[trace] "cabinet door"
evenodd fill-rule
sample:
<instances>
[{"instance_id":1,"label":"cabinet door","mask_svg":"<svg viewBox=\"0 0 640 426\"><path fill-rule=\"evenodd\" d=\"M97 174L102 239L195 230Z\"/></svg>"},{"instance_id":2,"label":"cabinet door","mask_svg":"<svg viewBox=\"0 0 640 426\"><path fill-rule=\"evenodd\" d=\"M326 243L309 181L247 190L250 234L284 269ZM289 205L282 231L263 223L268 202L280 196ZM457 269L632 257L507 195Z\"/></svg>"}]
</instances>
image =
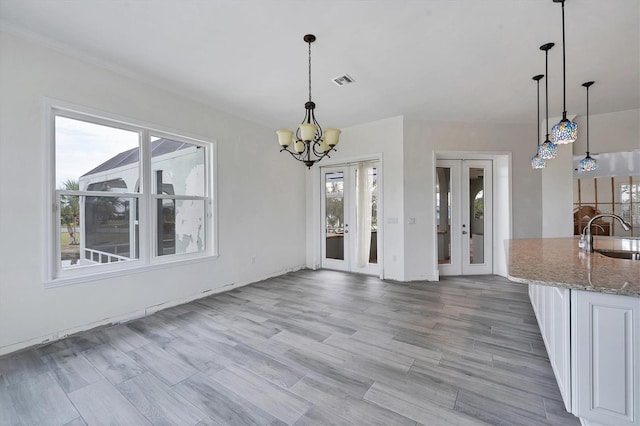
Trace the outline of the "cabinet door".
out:
<instances>
[{"instance_id":1,"label":"cabinet door","mask_svg":"<svg viewBox=\"0 0 640 426\"><path fill-rule=\"evenodd\" d=\"M570 354L570 289L538 285L530 285L530 293L532 303L551 365L567 411L571 412L571 383Z\"/></svg>"},{"instance_id":2,"label":"cabinet door","mask_svg":"<svg viewBox=\"0 0 640 426\"><path fill-rule=\"evenodd\" d=\"M573 406L575 414L582 419L600 424L631 425L640 425L640 298L583 291L572 291L572 347L574 394Z\"/></svg>"},{"instance_id":3,"label":"cabinet door","mask_svg":"<svg viewBox=\"0 0 640 426\"><path fill-rule=\"evenodd\" d=\"M552 294L552 322L551 333L546 337L549 342L549 346L553 348L553 352L549 354L551 364L567 411L571 412L571 383L570 352L570 290L565 288L555 287L547 287L547 291Z\"/></svg>"}]
</instances>

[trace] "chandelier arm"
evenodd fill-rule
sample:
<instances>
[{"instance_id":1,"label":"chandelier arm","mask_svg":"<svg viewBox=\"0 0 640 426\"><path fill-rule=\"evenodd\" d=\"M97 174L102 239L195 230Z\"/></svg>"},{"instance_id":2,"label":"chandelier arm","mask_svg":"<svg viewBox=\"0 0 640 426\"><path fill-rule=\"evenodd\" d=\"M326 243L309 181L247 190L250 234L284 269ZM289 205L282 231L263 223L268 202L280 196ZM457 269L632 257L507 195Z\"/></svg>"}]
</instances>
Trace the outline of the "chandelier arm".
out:
<instances>
[{"instance_id":1,"label":"chandelier arm","mask_svg":"<svg viewBox=\"0 0 640 426\"><path fill-rule=\"evenodd\" d=\"M315 117L314 110L311 110L311 115L313 122L316 126L317 130L316 131L316 140L320 140L322 137L323 133L322 129L320 125L317 121Z\"/></svg>"},{"instance_id":2,"label":"chandelier arm","mask_svg":"<svg viewBox=\"0 0 640 426\"><path fill-rule=\"evenodd\" d=\"M326 151L320 151L316 149L317 146L318 148L321 144L320 140L316 140L313 144L312 148L315 156L320 158L318 159L321 159L325 157L328 152L332 151L336 151L334 147L329 147L330 149Z\"/></svg>"},{"instance_id":3,"label":"chandelier arm","mask_svg":"<svg viewBox=\"0 0 640 426\"><path fill-rule=\"evenodd\" d=\"M304 153L304 150L303 153L299 153L289 150L289 148L287 147L283 147L280 151L280 152L285 151L289 153L293 158L299 161L306 161L300 158Z\"/></svg>"}]
</instances>

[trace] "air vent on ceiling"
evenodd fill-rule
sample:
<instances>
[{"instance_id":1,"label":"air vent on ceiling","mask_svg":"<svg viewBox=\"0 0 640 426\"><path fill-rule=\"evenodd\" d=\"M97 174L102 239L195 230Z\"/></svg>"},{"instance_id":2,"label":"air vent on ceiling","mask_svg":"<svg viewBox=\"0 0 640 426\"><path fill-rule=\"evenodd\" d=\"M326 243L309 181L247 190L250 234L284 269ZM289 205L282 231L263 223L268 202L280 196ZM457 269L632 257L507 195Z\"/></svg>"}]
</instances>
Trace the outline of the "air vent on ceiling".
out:
<instances>
[{"instance_id":1,"label":"air vent on ceiling","mask_svg":"<svg viewBox=\"0 0 640 426\"><path fill-rule=\"evenodd\" d=\"M345 86L343 85L354 83L355 81L352 77L347 74L342 75L344 76L337 77L331 80L337 85L340 86Z\"/></svg>"}]
</instances>

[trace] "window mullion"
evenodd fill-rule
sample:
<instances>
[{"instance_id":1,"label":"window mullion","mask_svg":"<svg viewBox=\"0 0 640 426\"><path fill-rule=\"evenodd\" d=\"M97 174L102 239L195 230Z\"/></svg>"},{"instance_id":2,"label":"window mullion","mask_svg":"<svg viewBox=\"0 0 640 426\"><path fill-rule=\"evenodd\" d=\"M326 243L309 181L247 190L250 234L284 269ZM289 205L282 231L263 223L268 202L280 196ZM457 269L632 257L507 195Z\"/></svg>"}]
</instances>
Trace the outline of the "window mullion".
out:
<instances>
[{"instance_id":1,"label":"window mullion","mask_svg":"<svg viewBox=\"0 0 640 426\"><path fill-rule=\"evenodd\" d=\"M140 191L142 195L140 204L139 221L139 241L138 241L141 260L148 264L151 260L153 255L153 245L152 243L155 239L155 223L152 212L152 200L151 191L152 187L151 166L151 139L149 130L143 129L140 133L141 140L140 143L140 174L141 172L140 181Z\"/></svg>"}]
</instances>

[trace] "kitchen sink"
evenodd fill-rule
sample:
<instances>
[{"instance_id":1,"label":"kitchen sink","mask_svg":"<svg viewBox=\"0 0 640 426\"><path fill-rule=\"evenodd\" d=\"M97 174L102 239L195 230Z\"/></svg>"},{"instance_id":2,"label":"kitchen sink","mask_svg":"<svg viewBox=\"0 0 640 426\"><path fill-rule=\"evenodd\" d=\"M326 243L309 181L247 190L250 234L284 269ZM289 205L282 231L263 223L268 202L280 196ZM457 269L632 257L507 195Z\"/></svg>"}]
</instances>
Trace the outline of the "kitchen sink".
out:
<instances>
[{"instance_id":1,"label":"kitchen sink","mask_svg":"<svg viewBox=\"0 0 640 426\"><path fill-rule=\"evenodd\" d=\"M608 257L612 258L632 260L640 260L640 252L617 250L598 249L594 249L594 251Z\"/></svg>"}]
</instances>

